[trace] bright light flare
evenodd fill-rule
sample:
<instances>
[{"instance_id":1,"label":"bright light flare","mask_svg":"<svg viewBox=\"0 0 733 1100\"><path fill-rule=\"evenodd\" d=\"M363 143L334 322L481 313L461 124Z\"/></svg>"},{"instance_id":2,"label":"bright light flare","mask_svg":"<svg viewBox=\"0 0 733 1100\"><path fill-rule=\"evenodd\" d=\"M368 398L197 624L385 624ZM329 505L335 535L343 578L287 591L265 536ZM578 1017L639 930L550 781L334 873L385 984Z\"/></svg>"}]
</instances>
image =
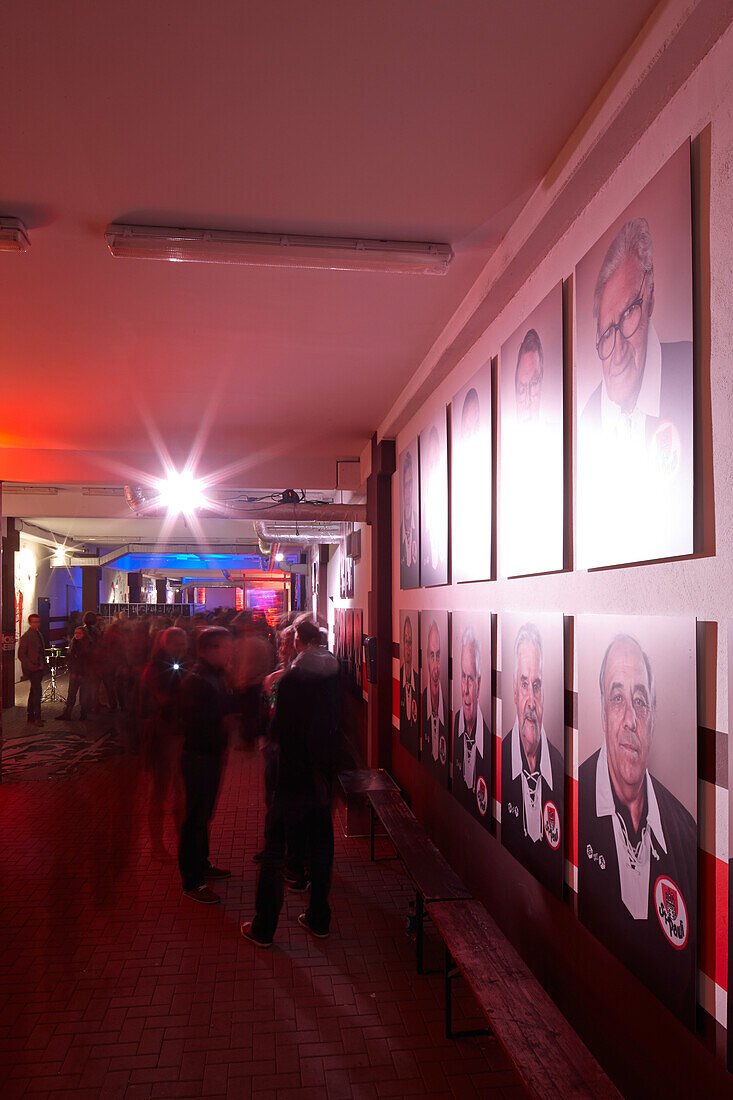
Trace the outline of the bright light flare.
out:
<instances>
[{"instance_id":1,"label":"bright light flare","mask_svg":"<svg viewBox=\"0 0 733 1100\"><path fill-rule=\"evenodd\" d=\"M182 514L189 516L193 514L197 508L204 507L206 503L203 480L194 478L189 469L181 472L171 471L165 480L158 482L157 487L161 504L166 508L169 514L175 515Z\"/></svg>"}]
</instances>

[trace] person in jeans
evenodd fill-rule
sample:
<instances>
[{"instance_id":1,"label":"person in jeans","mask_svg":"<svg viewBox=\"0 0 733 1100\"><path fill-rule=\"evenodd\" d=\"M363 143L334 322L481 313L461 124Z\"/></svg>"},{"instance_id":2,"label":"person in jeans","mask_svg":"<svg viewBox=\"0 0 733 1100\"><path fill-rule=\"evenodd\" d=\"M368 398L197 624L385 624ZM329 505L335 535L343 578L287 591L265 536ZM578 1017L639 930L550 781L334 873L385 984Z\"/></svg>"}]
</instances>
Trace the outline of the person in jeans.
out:
<instances>
[{"instance_id":1,"label":"person in jeans","mask_svg":"<svg viewBox=\"0 0 733 1100\"><path fill-rule=\"evenodd\" d=\"M272 733L279 747L278 776L272 803L267 814L265 829L265 848L258 881L254 919L241 925L242 935L259 947L270 947L283 903L283 876L287 837L297 831L303 837L311 881L310 905L298 919L305 929L322 938L329 934L331 910L328 902L334 847L331 813L332 784L340 763L342 747L340 682L338 661L321 643L320 629L311 618L305 615L297 619L295 625L296 658L279 682Z\"/></svg>"},{"instance_id":2,"label":"person in jeans","mask_svg":"<svg viewBox=\"0 0 733 1100\"><path fill-rule=\"evenodd\" d=\"M206 879L222 879L230 877L231 871L213 866L209 860L208 826L215 808L227 739L224 718L234 709L226 677L232 658L232 636L223 627L209 627L200 632L196 642L197 662L184 680L180 692L180 709L183 731L183 746L181 765L186 797L185 817L181 829L179 851L179 867L185 896L198 903L212 905L220 902L220 897L206 885Z\"/></svg>"},{"instance_id":3,"label":"person in jeans","mask_svg":"<svg viewBox=\"0 0 733 1100\"><path fill-rule=\"evenodd\" d=\"M92 644L87 634L81 626L76 626L67 657L67 665L69 673L69 679L67 700L64 709L57 719L64 721L71 719L78 693L81 701L81 718L85 719L87 715L84 705L85 701L83 686L90 658L90 653Z\"/></svg>"},{"instance_id":4,"label":"person in jeans","mask_svg":"<svg viewBox=\"0 0 733 1100\"><path fill-rule=\"evenodd\" d=\"M29 725L43 726L45 724L41 716L41 699L43 674L46 667L45 642L40 630L41 619L38 614L32 613L28 618L28 629L21 637L18 648L18 660L20 661L23 675L30 683L27 708L27 720Z\"/></svg>"}]
</instances>

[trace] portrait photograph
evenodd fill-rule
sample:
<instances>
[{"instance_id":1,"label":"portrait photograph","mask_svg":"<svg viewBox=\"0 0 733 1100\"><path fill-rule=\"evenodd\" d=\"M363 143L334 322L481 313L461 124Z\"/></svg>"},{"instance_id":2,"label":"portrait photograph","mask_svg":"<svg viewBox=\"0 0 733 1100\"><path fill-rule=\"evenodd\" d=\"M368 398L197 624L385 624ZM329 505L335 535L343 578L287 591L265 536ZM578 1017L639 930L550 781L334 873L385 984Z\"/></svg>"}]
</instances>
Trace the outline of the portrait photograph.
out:
<instances>
[{"instance_id":1,"label":"portrait photograph","mask_svg":"<svg viewBox=\"0 0 733 1100\"><path fill-rule=\"evenodd\" d=\"M476 611L472 612L453 612L451 617L452 635L452 663L453 683L452 792L461 805L487 828L491 827L492 771L492 625L490 612Z\"/></svg>"},{"instance_id":2,"label":"portrait photograph","mask_svg":"<svg viewBox=\"0 0 733 1100\"><path fill-rule=\"evenodd\" d=\"M498 712L501 719L501 776L498 797L501 807L501 842L529 872L558 897L562 897L564 876L565 820L564 616L560 613L527 613L505 612L499 616L498 629L501 670Z\"/></svg>"},{"instance_id":3,"label":"portrait photograph","mask_svg":"<svg viewBox=\"0 0 733 1100\"><path fill-rule=\"evenodd\" d=\"M578 698L578 915L588 929L682 1020L694 1027L696 998L697 882L697 741L696 624L694 618L623 616L579 616L576 623Z\"/></svg>"},{"instance_id":4,"label":"portrait photograph","mask_svg":"<svg viewBox=\"0 0 733 1100\"><path fill-rule=\"evenodd\" d=\"M350 607L345 609L345 655L346 673L349 683L353 682L354 676L354 609Z\"/></svg>"},{"instance_id":5,"label":"portrait photograph","mask_svg":"<svg viewBox=\"0 0 733 1100\"><path fill-rule=\"evenodd\" d=\"M419 615L417 611L402 610L399 617L400 646L400 743L415 759L419 759L420 751L420 688L419 665Z\"/></svg>"},{"instance_id":6,"label":"portrait photograph","mask_svg":"<svg viewBox=\"0 0 733 1100\"><path fill-rule=\"evenodd\" d=\"M498 519L499 572L504 577L562 570L564 562L564 469L562 284L558 283L502 346L499 361L499 496Z\"/></svg>"},{"instance_id":7,"label":"portrait photograph","mask_svg":"<svg viewBox=\"0 0 733 1100\"><path fill-rule=\"evenodd\" d=\"M420 533L419 510L419 472L417 438L413 438L399 456L397 473L399 512L399 532L400 588L404 590L418 588L420 584Z\"/></svg>"},{"instance_id":8,"label":"portrait photograph","mask_svg":"<svg viewBox=\"0 0 733 1100\"><path fill-rule=\"evenodd\" d=\"M443 407L438 415L419 435L420 480L420 531L421 561L420 584L425 587L448 584L448 472L446 411Z\"/></svg>"},{"instance_id":9,"label":"portrait photograph","mask_svg":"<svg viewBox=\"0 0 733 1100\"><path fill-rule=\"evenodd\" d=\"M448 787L451 758L451 721L449 667L449 647L450 643L449 622L450 617L448 611L423 611L420 616L421 662L421 749L420 758L425 767L443 786Z\"/></svg>"},{"instance_id":10,"label":"portrait photograph","mask_svg":"<svg viewBox=\"0 0 733 1100\"><path fill-rule=\"evenodd\" d=\"M486 580L491 578L492 516L492 417L491 364L488 360L453 398L451 405L451 520L452 576L454 582Z\"/></svg>"},{"instance_id":11,"label":"portrait photograph","mask_svg":"<svg viewBox=\"0 0 733 1100\"><path fill-rule=\"evenodd\" d=\"M575 270L576 504L576 564L582 569L686 555L693 552L693 347L690 151L689 142L681 147L579 262ZM615 500L634 500L633 522L619 522Z\"/></svg>"}]
</instances>

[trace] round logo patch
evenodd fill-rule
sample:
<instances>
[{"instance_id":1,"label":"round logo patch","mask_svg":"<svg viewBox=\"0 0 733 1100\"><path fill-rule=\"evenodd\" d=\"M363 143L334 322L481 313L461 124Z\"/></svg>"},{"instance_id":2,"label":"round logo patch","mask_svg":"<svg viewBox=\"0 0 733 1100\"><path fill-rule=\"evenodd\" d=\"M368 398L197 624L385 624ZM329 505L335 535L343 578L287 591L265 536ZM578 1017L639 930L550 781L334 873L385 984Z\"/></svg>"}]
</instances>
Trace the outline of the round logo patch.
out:
<instances>
[{"instance_id":1,"label":"round logo patch","mask_svg":"<svg viewBox=\"0 0 733 1100\"><path fill-rule=\"evenodd\" d=\"M676 883L669 877L662 875L657 878L654 889L654 899L655 909L660 926L665 936L675 949L682 950L687 943L689 932L688 914L683 895Z\"/></svg>"},{"instance_id":2,"label":"round logo patch","mask_svg":"<svg viewBox=\"0 0 733 1100\"><path fill-rule=\"evenodd\" d=\"M439 741L439 752L440 764L445 765L447 758L447 745L445 736L441 734Z\"/></svg>"},{"instance_id":3,"label":"round logo patch","mask_svg":"<svg viewBox=\"0 0 733 1100\"><path fill-rule=\"evenodd\" d=\"M415 698L412 701L412 708L411 710L413 723L417 721L417 708Z\"/></svg>"},{"instance_id":4,"label":"round logo patch","mask_svg":"<svg viewBox=\"0 0 733 1100\"><path fill-rule=\"evenodd\" d=\"M559 847L561 835L561 830L559 816L556 806L550 799L545 803L543 815L543 826L546 839L551 848L555 851Z\"/></svg>"},{"instance_id":5,"label":"round logo patch","mask_svg":"<svg viewBox=\"0 0 733 1100\"><path fill-rule=\"evenodd\" d=\"M478 810L482 817L486 815L488 808L488 793L486 781L483 776L479 776L476 785L476 797Z\"/></svg>"}]
</instances>

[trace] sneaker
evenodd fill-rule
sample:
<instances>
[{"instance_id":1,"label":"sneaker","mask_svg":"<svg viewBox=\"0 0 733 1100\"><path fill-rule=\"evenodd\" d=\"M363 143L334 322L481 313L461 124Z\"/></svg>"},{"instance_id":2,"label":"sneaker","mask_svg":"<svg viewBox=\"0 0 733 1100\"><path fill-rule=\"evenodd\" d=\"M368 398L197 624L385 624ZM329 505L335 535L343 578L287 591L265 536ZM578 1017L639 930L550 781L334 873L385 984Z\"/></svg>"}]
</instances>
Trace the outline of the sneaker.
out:
<instances>
[{"instance_id":1,"label":"sneaker","mask_svg":"<svg viewBox=\"0 0 733 1100\"><path fill-rule=\"evenodd\" d=\"M224 869L213 866L210 866L205 872L205 878L210 879L225 879L231 877L232 872L228 869Z\"/></svg>"},{"instance_id":2,"label":"sneaker","mask_svg":"<svg viewBox=\"0 0 733 1100\"><path fill-rule=\"evenodd\" d=\"M214 893L206 884L190 890L184 890L184 895L190 899L199 903L207 905L214 905L220 903L221 900L218 894Z\"/></svg>"},{"instance_id":3,"label":"sneaker","mask_svg":"<svg viewBox=\"0 0 733 1100\"><path fill-rule=\"evenodd\" d=\"M268 940L270 941L260 939L253 934L252 929L252 922L248 922L242 923L240 928L242 936L258 947L263 948L271 948L273 940Z\"/></svg>"},{"instance_id":4,"label":"sneaker","mask_svg":"<svg viewBox=\"0 0 733 1100\"><path fill-rule=\"evenodd\" d=\"M265 855L265 849L262 849L252 857L254 863L260 863L264 861Z\"/></svg>"},{"instance_id":5,"label":"sneaker","mask_svg":"<svg viewBox=\"0 0 733 1100\"><path fill-rule=\"evenodd\" d=\"M298 923L313 935L318 938L328 938L330 934L328 930L323 932L318 931L310 925L306 913L301 913L298 918Z\"/></svg>"}]
</instances>

